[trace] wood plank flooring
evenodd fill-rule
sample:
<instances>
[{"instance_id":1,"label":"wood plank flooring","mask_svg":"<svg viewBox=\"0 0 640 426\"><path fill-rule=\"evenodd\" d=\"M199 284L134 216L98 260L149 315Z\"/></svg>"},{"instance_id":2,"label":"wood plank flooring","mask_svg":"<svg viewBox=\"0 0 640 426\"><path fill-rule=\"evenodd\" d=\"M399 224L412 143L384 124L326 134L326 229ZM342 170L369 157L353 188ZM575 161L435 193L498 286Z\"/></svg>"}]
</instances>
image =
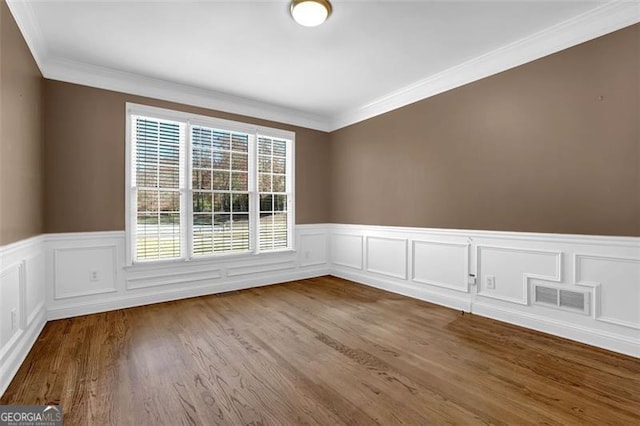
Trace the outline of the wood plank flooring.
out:
<instances>
[{"instance_id":1,"label":"wood plank flooring","mask_svg":"<svg viewBox=\"0 0 640 426\"><path fill-rule=\"evenodd\" d=\"M65 425L172 425L319 424L323 425L426 424L640 424L640 360L472 315L466 314L329 276L290 283L49 322L0 402L4 404L33 404L60 403L63 407Z\"/></svg>"}]
</instances>

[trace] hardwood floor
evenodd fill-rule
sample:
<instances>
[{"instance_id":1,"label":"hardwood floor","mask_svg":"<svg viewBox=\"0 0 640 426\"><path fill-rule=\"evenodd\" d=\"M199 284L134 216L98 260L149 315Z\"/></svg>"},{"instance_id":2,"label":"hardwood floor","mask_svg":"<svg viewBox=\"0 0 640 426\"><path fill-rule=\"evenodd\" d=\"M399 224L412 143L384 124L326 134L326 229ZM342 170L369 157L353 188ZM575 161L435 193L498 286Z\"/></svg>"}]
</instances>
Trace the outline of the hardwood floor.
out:
<instances>
[{"instance_id":1,"label":"hardwood floor","mask_svg":"<svg viewBox=\"0 0 640 426\"><path fill-rule=\"evenodd\" d=\"M49 322L0 402L4 404L31 404L60 403L63 407L65 425L232 424L488 424L640 424L640 360L479 317L329 277L323 277L291 283Z\"/></svg>"}]
</instances>

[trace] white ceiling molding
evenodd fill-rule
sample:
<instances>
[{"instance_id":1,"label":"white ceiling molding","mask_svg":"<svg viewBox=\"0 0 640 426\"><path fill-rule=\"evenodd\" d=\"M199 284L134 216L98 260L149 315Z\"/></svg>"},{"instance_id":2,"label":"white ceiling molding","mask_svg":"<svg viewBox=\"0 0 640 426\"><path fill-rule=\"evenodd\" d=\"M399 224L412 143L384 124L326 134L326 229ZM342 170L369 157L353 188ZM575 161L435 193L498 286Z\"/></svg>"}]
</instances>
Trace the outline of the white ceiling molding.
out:
<instances>
[{"instance_id":1,"label":"white ceiling molding","mask_svg":"<svg viewBox=\"0 0 640 426\"><path fill-rule=\"evenodd\" d=\"M336 111L335 115L328 117L193 86L149 77L142 75L80 62L64 60L50 55L29 1L17 0L7 0L8 5L42 73L45 78L175 102L325 131L333 131L472 82L518 66L620 29L640 21L640 3L636 0L614 0L590 11L431 76L379 98L358 108L347 111Z\"/></svg>"},{"instance_id":2,"label":"white ceiling molding","mask_svg":"<svg viewBox=\"0 0 640 426\"><path fill-rule=\"evenodd\" d=\"M44 77L50 79L136 95L237 114L323 131L329 131L329 122L327 118L263 102L231 95L211 90L149 77L79 62L53 59L45 62Z\"/></svg>"},{"instance_id":3,"label":"white ceiling molding","mask_svg":"<svg viewBox=\"0 0 640 426\"><path fill-rule=\"evenodd\" d=\"M53 58L49 54L29 1L19 0L7 0L8 5L43 76L48 79L55 80L168 101L231 113L323 131L329 131L329 118L267 103L193 86L152 78L146 76L84 63Z\"/></svg>"},{"instance_id":4,"label":"white ceiling molding","mask_svg":"<svg viewBox=\"0 0 640 426\"><path fill-rule=\"evenodd\" d=\"M331 122L330 130L333 131L359 122L444 92L552 54L639 22L640 18L640 2L624 0L609 2L590 11L473 59L426 78L371 102L356 109L336 115Z\"/></svg>"},{"instance_id":5,"label":"white ceiling molding","mask_svg":"<svg viewBox=\"0 0 640 426\"><path fill-rule=\"evenodd\" d=\"M44 74L44 69L43 62L47 55L46 48L42 34L36 20L35 15L29 1L7 0L6 2L20 30L42 74Z\"/></svg>"}]
</instances>

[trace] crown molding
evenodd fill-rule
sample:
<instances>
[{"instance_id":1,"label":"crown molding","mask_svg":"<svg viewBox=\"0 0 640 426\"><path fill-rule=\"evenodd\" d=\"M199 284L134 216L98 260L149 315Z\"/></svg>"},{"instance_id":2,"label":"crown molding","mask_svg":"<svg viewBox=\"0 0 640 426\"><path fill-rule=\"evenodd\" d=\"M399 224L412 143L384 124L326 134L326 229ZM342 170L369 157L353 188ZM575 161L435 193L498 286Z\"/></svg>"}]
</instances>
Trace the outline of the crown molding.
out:
<instances>
[{"instance_id":1,"label":"crown molding","mask_svg":"<svg viewBox=\"0 0 640 426\"><path fill-rule=\"evenodd\" d=\"M22 34L41 73L44 75L44 68L43 64L44 60L47 56L47 51L43 36L30 3L29 1L13 0L6 0L7 5Z\"/></svg>"},{"instance_id":2,"label":"crown molding","mask_svg":"<svg viewBox=\"0 0 640 426\"><path fill-rule=\"evenodd\" d=\"M330 120L326 117L302 111L199 87L164 80L105 67L55 57L49 52L29 1L23 0L6 0L9 8L44 78L147 97L231 113L328 132Z\"/></svg>"},{"instance_id":3,"label":"crown molding","mask_svg":"<svg viewBox=\"0 0 640 426\"><path fill-rule=\"evenodd\" d=\"M386 95L357 108L341 112L331 117L327 117L216 91L89 64L57 58L50 55L29 1L19 0L6 0L41 72L45 78L217 110L328 132L339 129L507 70L640 22L640 3L636 0L614 0L575 17L438 73Z\"/></svg>"},{"instance_id":4,"label":"crown molding","mask_svg":"<svg viewBox=\"0 0 640 426\"><path fill-rule=\"evenodd\" d=\"M331 121L330 132L385 113L444 92L487 77L552 54L634 24L640 22L640 3L636 0L614 0L582 14L458 65L450 68L386 95L358 108L335 115Z\"/></svg>"},{"instance_id":5,"label":"crown molding","mask_svg":"<svg viewBox=\"0 0 640 426\"><path fill-rule=\"evenodd\" d=\"M157 99L232 113L292 125L323 131L329 131L329 120L325 117L267 103L198 87L145 76L90 64L73 61L57 59L46 60L43 74L45 78Z\"/></svg>"}]
</instances>

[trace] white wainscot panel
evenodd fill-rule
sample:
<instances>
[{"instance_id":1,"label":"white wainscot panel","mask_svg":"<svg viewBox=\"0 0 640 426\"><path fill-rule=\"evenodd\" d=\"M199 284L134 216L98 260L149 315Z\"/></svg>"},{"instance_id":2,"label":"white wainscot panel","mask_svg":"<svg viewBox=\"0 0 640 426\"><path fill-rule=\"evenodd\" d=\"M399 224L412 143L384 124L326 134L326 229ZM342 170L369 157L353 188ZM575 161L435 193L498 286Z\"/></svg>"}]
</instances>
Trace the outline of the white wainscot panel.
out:
<instances>
[{"instance_id":1,"label":"white wainscot panel","mask_svg":"<svg viewBox=\"0 0 640 426\"><path fill-rule=\"evenodd\" d=\"M574 270L576 285L592 287L595 289L593 316L597 320L640 330L640 259L598 256L575 254Z\"/></svg>"},{"instance_id":2,"label":"white wainscot panel","mask_svg":"<svg viewBox=\"0 0 640 426\"><path fill-rule=\"evenodd\" d=\"M8 266L0 272L0 355L3 354L5 346L10 342L22 326L21 320L21 303L23 263L16 263L16 264Z\"/></svg>"},{"instance_id":3,"label":"white wainscot panel","mask_svg":"<svg viewBox=\"0 0 640 426\"><path fill-rule=\"evenodd\" d=\"M525 305L529 305L529 280L533 278L548 281L561 282L562 252L535 250L499 246L477 245L477 263L480 273L478 283L478 294L487 297ZM495 288L488 288L488 278L493 278Z\"/></svg>"},{"instance_id":4,"label":"white wainscot panel","mask_svg":"<svg viewBox=\"0 0 640 426\"><path fill-rule=\"evenodd\" d=\"M175 265L138 265L126 268L126 286L127 290L139 289L160 286L216 280L222 278L222 268L215 266L211 266L203 262L199 263L179 266Z\"/></svg>"},{"instance_id":5,"label":"white wainscot panel","mask_svg":"<svg viewBox=\"0 0 640 426\"><path fill-rule=\"evenodd\" d=\"M254 274L264 274L270 272L295 269L296 265L295 259L291 258L287 259L288 258L278 259L277 258L267 262L263 261L259 263L254 262L248 263L236 264L227 268L227 277L235 277Z\"/></svg>"},{"instance_id":6,"label":"white wainscot panel","mask_svg":"<svg viewBox=\"0 0 640 426\"><path fill-rule=\"evenodd\" d=\"M44 254L41 252L36 255L25 260L25 292L26 304L25 304L27 319L27 326L31 323L43 309L46 299L45 273L44 270L45 267Z\"/></svg>"},{"instance_id":7,"label":"white wainscot panel","mask_svg":"<svg viewBox=\"0 0 640 426\"><path fill-rule=\"evenodd\" d=\"M464 243L446 242L422 240L414 240L412 247L413 260L412 281L452 289L465 292L469 291L468 279L469 269L469 243Z\"/></svg>"},{"instance_id":8,"label":"white wainscot panel","mask_svg":"<svg viewBox=\"0 0 640 426\"><path fill-rule=\"evenodd\" d=\"M407 279L407 239L382 237L367 237L366 243L367 257L367 271L400 279Z\"/></svg>"},{"instance_id":9,"label":"white wainscot panel","mask_svg":"<svg viewBox=\"0 0 640 426\"><path fill-rule=\"evenodd\" d=\"M107 245L103 246L96 246L72 248L55 248L53 253L54 261L54 299L63 299L82 296L113 292L117 291L116 285L117 269L117 245Z\"/></svg>"},{"instance_id":10,"label":"white wainscot panel","mask_svg":"<svg viewBox=\"0 0 640 426\"><path fill-rule=\"evenodd\" d=\"M310 266L326 264L327 262L327 233L313 233L311 234L301 234L299 238L300 266Z\"/></svg>"},{"instance_id":11,"label":"white wainscot panel","mask_svg":"<svg viewBox=\"0 0 640 426\"><path fill-rule=\"evenodd\" d=\"M331 235L331 255L332 263L339 266L343 266L358 269L362 269L363 265L363 258L362 245L363 237L359 235L343 234L335 233Z\"/></svg>"}]
</instances>

